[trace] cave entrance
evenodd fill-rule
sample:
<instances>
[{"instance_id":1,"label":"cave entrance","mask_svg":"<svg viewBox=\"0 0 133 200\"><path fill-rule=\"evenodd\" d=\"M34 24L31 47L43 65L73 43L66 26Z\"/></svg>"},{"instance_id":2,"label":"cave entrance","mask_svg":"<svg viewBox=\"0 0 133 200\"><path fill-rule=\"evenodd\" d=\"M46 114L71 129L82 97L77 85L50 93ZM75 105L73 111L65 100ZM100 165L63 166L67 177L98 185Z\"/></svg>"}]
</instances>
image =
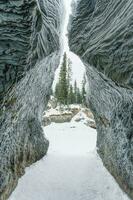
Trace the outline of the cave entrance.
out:
<instances>
[{"instance_id":1,"label":"cave entrance","mask_svg":"<svg viewBox=\"0 0 133 200\"><path fill-rule=\"evenodd\" d=\"M70 7L71 0L64 1L67 7L66 19L63 36L64 44L64 52L66 52L67 57L62 56L60 67L58 68L53 86L53 93L52 95L43 119L44 131L50 143L48 152L46 156L29 169L27 169L27 172L20 181L18 186L10 200L14 200L17 199L22 200L26 199L31 200L87 200L102 200L106 199L110 200L115 199L120 200L128 198L122 198L123 193L103 166L102 162L96 152L96 141L97 135L93 116L90 110L86 108L84 103L77 102L77 93L80 97L79 93L83 85L85 68L79 58L71 52L69 50L67 35L67 27L70 11ZM62 66L68 66L68 62L65 61L69 58L73 64L71 64L73 75L71 78L72 96L74 95L74 101L71 105L67 102L65 105L57 101L57 96L54 98L55 91L58 81L56 81L64 78L64 67L62 77L60 77ZM69 88L65 86L63 92ZM34 142L36 145L36 137L34 137ZM32 149L32 144L27 146ZM62 99L59 95L59 100L62 101ZM75 79L78 82L75 84ZM68 78L66 82L68 84ZM36 134L36 129L34 131Z\"/></svg>"},{"instance_id":2,"label":"cave entrance","mask_svg":"<svg viewBox=\"0 0 133 200\"><path fill-rule=\"evenodd\" d=\"M96 127L93 115L90 110L86 106L85 97L86 99L86 87L85 89L86 82L85 71L85 67L79 57L70 51L69 47L68 38L68 33L67 29L68 25L69 17L71 13L71 4L72 0L67 0L69 1L64 1L66 8L66 18L64 22L63 37L63 43L64 48L61 59L60 64L56 72L55 79L53 85L53 89L49 103L43 119L44 131L45 134L50 143L47 155L47 164L44 168L50 167L50 170L46 169L49 178L52 186L62 187L63 184L64 192L65 195L67 190L66 188L73 187L72 190L75 190L78 184L80 185L84 179L86 175L81 173L87 170L87 162L90 152L95 152L96 146L96 137L97 139ZM56 189L55 188L55 193L58 199L64 199L63 193ZM77 199L76 196L69 191L67 199ZM75 186L71 186L70 182L74 183L74 180L76 180ZM64 182L63 179L64 173L68 174L65 177ZM51 199L57 199L51 196L52 194L52 190L50 194ZM62 102L64 98L68 98L66 102ZM54 185L52 179L57 180ZM66 70L65 76L64 74L64 70ZM76 171L74 170L80 168ZM73 99L70 98L73 96ZM80 95L80 99L78 99Z\"/></svg>"},{"instance_id":3,"label":"cave entrance","mask_svg":"<svg viewBox=\"0 0 133 200\"><path fill-rule=\"evenodd\" d=\"M87 108L86 95L86 85L85 67L79 57L72 52L71 52L69 48L68 35L68 25L70 16L72 11L71 10L75 3L76 3L75 0L67 0L69 1L64 1L66 13L64 23L64 27L62 33L63 48L63 52L61 57L60 64L57 70L56 69L55 78L53 84L50 100L47 107L47 111L45 113L43 121L44 126L46 126L51 123L53 122L57 123L70 122L75 115L79 113L79 116L76 116L80 119L74 119L77 120L87 120L88 126L91 126L92 128L96 128L93 115L91 111ZM81 113L79 112L82 111Z\"/></svg>"},{"instance_id":4,"label":"cave entrance","mask_svg":"<svg viewBox=\"0 0 133 200\"><path fill-rule=\"evenodd\" d=\"M68 39L68 29L70 17L72 13L72 8L76 6L76 0L70 0L66 1L64 0L65 10L66 10L63 30L62 33L63 48L63 52L61 57L60 64L57 70L56 69L55 78L53 84L50 100L48 104L47 109L44 114L43 121L43 125L46 126L52 123L58 123L58 124L67 122L76 121L76 122L81 121L88 126L92 128L96 129L96 123L95 125L94 117L90 109L87 108L86 95L86 85L85 66L77 55L70 51ZM75 127L75 124L74 126L71 127Z\"/></svg>"},{"instance_id":5,"label":"cave entrance","mask_svg":"<svg viewBox=\"0 0 133 200\"><path fill-rule=\"evenodd\" d=\"M87 166L86 162L89 156L89 152L95 151L96 145L96 137L97 139L96 127L93 115L90 110L86 106L86 101L85 103L86 93L85 88L86 82L85 71L85 67L79 57L70 51L69 47L68 38L68 31L67 29L68 25L69 17L71 13L71 4L72 0L67 0L69 1L64 1L66 8L66 18L64 22L64 27L62 37L64 49L62 55L61 59L60 64L56 72L55 79L53 85L53 89L49 103L43 119L44 131L48 140L49 140L50 144L47 156L47 164L51 162L50 166L51 169L49 175L51 181L52 181L51 172L53 169L53 180L59 178L56 183L59 188L63 183L66 189L67 188L71 178L72 173L73 174L72 183L74 179L77 180L78 185L78 180L82 182L82 178L84 179L85 173L81 179L80 176L80 172L84 171ZM66 171L68 178L63 182L63 177ZM59 200L58 188L55 192ZM79 170L75 173L74 167L75 169L79 166ZM62 102L64 98L68 98L66 102ZM75 199L72 194L69 199ZM66 168L70 168L74 172L71 172ZM60 199L64 199L64 197L60 197ZM66 72L64 76L64 69Z\"/></svg>"}]
</instances>

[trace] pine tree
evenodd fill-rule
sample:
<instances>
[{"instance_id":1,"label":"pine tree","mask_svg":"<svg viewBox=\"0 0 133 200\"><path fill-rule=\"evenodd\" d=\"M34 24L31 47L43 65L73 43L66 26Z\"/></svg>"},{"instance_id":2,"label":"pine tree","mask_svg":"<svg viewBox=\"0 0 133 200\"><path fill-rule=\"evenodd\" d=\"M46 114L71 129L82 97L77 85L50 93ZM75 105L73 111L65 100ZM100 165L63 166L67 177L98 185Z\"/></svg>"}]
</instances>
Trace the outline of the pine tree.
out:
<instances>
[{"instance_id":1,"label":"pine tree","mask_svg":"<svg viewBox=\"0 0 133 200\"><path fill-rule=\"evenodd\" d=\"M68 97L68 104L72 104L76 102L73 101L75 101L75 97L74 99L75 95L74 97L73 86L71 84L70 87Z\"/></svg>"},{"instance_id":2,"label":"pine tree","mask_svg":"<svg viewBox=\"0 0 133 200\"><path fill-rule=\"evenodd\" d=\"M57 101L58 100L60 88L59 90L59 82L58 82L55 87L55 90L54 95L56 99L57 97Z\"/></svg>"},{"instance_id":3,"label":"pine tree","mask_svg":"<svg viewBox=\"0 0 133 200\"><path fill-rule=\"evenodd\" d=\"M80 104L82 103L82 96L79 88L77 88L77 103Z\"/></svg>"},{"instance_id":4,"label":"pine tree","mask_svg":"<svg viewBox=\"0 0 133 200\"><path fill-rule=\"evenodd\" d=\"M77 103L77 83L75 79L74 86L74 103Z\"/></svg>"},{"instance_id":5,"label":"pine tree","mask_svg":"<svg viewBox=\"0 0 133 200\"><path fill-rule=\"evenodd\" d=\"M86 80L85 73L83 78L82 85L82 102L85 106L86 102L86 89L85 91Z\"/></svg>"},{"instance_id":6,"label":"pine tree","mask_svg":"<svg viewBox=\"0 0 133 200\"><path fill-rule=\"evenodd\" d=\"M72 79L72 66L71 68L72 64L72 63L70 59L68 57L67 68L67 75L68 87L70 90L70 87Z\"/></svg>"},{"instance_id":7,"label":"pine tree","mask_svg":"<svg viewBox=\"0 0 133 200\"><path fill-rule=\"evenodd\" d=\"M72 78L72 67L71 69L72 63L71 61L68 57L68 59L67 62L68 60L67 65L67 80L68 92L68 96L67 100L68 104L71 104L72 103L73 89L71 84Z\"/></svg>"},{"instance_id":8,"label":"pine tree","mask_svg":"<svg viewBox=\"0 0 133 200\"><path fill-rule=\"evenodd\" d=\"M65 105L67 104L68 92L68 87L67 72L67 57L66 53L64 53L63 60L60 71L59 77L59 81L56 87L56 91L57 95L56 95L58 100L60 103Z\"/></svg>"}]
</instances>

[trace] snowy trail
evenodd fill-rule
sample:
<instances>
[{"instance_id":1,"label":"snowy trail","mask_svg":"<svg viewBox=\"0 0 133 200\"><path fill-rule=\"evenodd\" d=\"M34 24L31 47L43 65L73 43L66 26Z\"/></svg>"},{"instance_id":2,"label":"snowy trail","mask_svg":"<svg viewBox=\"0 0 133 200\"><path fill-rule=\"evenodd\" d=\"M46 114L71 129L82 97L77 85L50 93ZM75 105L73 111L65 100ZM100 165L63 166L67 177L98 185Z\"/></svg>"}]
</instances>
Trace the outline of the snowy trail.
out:
<instances>
[{"instance_id":1,"label":"snowy trail","mask_svg":"<svg viewBox=\"0 0 133 200\"><path fill-rule=\"evenodd\" d=\"M10 200L128 200L128 198L121 190L111 175L107 171L103 166L103 165L95 150L96 144L96 131L92 129L87 127L82 123L73 122L71 123L57 124L53 124L45 128L45 132L50 141L50 148L47 156L37 163L26 170L26 174L22 177L16 189L10 198Z\"/></svg>"}]
</instances>

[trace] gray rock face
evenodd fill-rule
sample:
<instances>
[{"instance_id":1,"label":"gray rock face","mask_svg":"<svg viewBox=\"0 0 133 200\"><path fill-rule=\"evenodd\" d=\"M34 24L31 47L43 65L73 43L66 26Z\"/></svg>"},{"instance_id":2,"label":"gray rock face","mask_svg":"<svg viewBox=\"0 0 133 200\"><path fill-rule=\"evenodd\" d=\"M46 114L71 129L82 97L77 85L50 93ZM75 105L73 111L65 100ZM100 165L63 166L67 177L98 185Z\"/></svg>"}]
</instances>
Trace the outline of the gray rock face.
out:
<instances>
[{"instance_id":1,"label":"gray rock face","mask_svg":"<svg viewBox=\"0 0 133 200\"><path fill-rule=\"evenodd\" d=\"M48 102L50 90L53 80L55 71L59 63L61 50L60 45L61 22L63 9L62 0L11 0L13 1L5 0L1 0L0 3L0 80L0 101L1 105L0 116L0 200L6 200L17 184L18 178L24 174L25 167L42 158L46 154L49 143L45 137L41 126L42 116Z\"/></svg>"},{"instance_id":2,"label":"gray rock face","mask_svg":"<svg viewBox=\"0 0 133 200\"><path fill-rule=\"evenodd\" d=\"M71 50L80 56L86 67L86 72L88 80L88 94L87 96L89 104L94 114L97 125L98 137L97 144L99 153L105 165L113 175L121 186L130 196L133 200L133 88L133 64L133 20L133 0L81 0L78 1L77 10L74 14L69 27L69 41Z\"/></svg>"}]
</instances>

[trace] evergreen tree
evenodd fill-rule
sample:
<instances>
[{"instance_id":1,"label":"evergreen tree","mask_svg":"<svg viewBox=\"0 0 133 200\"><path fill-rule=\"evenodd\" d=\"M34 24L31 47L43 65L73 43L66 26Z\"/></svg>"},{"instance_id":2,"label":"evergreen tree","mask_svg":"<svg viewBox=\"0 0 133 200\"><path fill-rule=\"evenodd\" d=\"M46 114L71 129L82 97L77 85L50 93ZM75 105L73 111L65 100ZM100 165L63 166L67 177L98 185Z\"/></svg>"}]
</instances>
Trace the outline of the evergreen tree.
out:
<instances>
[{"instance_id":1,"label":"evergreen tree","mask_svg":"<svg viewBox=\"0 0 133 200\"><path fill-rule=\"evenodd\" d=\"M74 103L77 103L77 83L75 79L74 86Z\"/></svg>"},{"instance_id":2,"label":"evergreen tree","mask_svg":"<svg viewBox=\"0 0 133 200\"><path fill-rule=\"evenodd\" d=\"M67 74L68 88L70 89L72 78L72 66L71 68L72 64L72 63L70 59L68 57L67 70Z\"/></svg>"},{"instance_id":3,"label":"evergreen tree","mask_svg":"<svg viewBox=\"0 0 133 200\"><path fill-rule=\"evenodd\" d=\"M64 53L63 59L60 70L59 79L58 83L57 83L55 88L55 92L54 94L57 99L59 103L66 105L71 104L75 104L73 103L79 104L83 103L84 105L86 102L86 95L85 86L86 82L85 75L84 76L82 84L82 88L81 92L80 90L77 86L77 82L75 79L74 86L71 84L72 80L72 71L71 66L72 64L69 58L68 60L67 57L66 53Z\"/></svg>"},{"instance_id":4,"label":"evergreen tree","mask_svg":"<svg viewBox=\"0 0 133 200\"><path fill-rule=\"evenodd\" d=\"M77 103L80 104L82 103L82 96L79 88L77 88Z\"/></svg>"},{"instance_id":5,"label":"evergreen tree","mask_svg":"<svg viewBox=\"0 0 133 200\"><path fill-rule=\"evenodd\" d=\"M58 82L55 87L55 90L54 95L57 99L57 101L60 94L59 95L60 91L59 93L60 90L59 87L59 82Z\"/></svg>"},{"instance_id":6,"label":"evergreen tree","mask_svg":"<svg viewBox=\"0 0 133 200\"><path fill-rule=\"evenodd\" d=\"M82 102L85 106L86 102L86 89L85 91L86 80L85 73L83 78L82 85Z\"/></svg>"},{"instance_id":7,"label":"evergreen tree","mask_svg":"<svg viewBox=\"0 0 133 200\"><path fill-rule=\"evenodd\" d=\"M65 105L67 104L68 92L68 87L67 72L67 57L66 53L64 53L63 60L60 71L59 77L59 81L57 85L56 86L56 96L58 100L60 103Z\"/></svg>"},{"instance_id":8,"label":"evergreen tree","mask_svg":"<svg viewBox=\"0 0 133 200\"><path fill-rule=\"evenodd\" d=\"M72 68L71 67L72 63L70 59L68 59L67 68L67 79L68 93L68 99L67 100L68 104L71 104L72 103L73 89L72 84L71 86L72 76Z\"/></svg>"},{"instance_id":9,"label":"evergreen tree","mask_svg":"<svg viewBox=\"0 0 133 200\"><path fill-rule=\"evenodd\" d=\"M76 102L74 102L75 100L75 98L73 90L73 86L71 84L70 86L68 98L68 104L72 104Z\"/></svg>"}]
</instances>

